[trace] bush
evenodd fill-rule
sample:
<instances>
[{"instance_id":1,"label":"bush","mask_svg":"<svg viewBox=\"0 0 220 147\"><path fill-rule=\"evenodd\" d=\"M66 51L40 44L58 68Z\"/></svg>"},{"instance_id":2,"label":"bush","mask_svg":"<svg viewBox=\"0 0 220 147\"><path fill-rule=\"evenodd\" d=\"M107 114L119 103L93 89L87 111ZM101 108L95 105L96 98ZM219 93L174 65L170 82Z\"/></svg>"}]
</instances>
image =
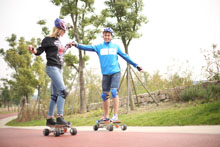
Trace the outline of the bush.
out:
<instances>
[{"instance_id":1,"label":"bush","mask_svg":"<svg viewBox=\"0 0 220 147\"><path fill-rule=\"evenodd\" d=\"M212 98L215 99L220 99L220 86L218 85L208 85L207 90L207 96L210 100Z\"/></svg>"},{"instance_id":2,"label":"bush","mask_svg":"<svg viewBox=\"0 0 220 147\"><path fill-rule=\"evenodd\" d=\"M192 101L198 99L204 99L208 101L212 99L219 99L220 97L220 86L218 85L209 85L206 87L205 87L202 85L194 85L196 86L191 86L183 90L180 94L181 99L184 101L190 101L190 100Z\"/></svg>"},{"instance_id":3,"label":"bush","mask_svg":"<svg viewBox=\"0 0 220 147\"><path fill-rule=\"evenodd\" d=\"M202 97L205 93L205 89L200 86L191 86L183 90L180 94L181 99L184 101L188 101L197 99Z\"/></svg>"}]
</instances>

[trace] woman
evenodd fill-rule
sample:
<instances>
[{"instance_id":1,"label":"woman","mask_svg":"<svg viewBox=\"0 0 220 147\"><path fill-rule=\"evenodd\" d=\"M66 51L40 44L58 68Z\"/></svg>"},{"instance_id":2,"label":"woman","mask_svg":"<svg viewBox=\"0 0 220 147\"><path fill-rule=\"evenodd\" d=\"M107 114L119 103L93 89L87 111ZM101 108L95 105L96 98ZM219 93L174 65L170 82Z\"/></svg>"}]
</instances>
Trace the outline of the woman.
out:
<instances>
[{"instance_id":1,"label":"woman","mask_svg":"<svg viewBox=\"0 0 220 147\"><path fill-rule=\"evenodd\" d=\"M58 124L65 125L68 123L64 120L63 116L63 112L65 101L67 94L63 79L62 71L62 67L64 62L64 54L69 47L71 47L68 43L64 48L62 45L59 39L61 36L62 38L67 29L67 26L65 22L58 18L55 21L55 25L50 36L44 38L41 43L41 46L36 49L32 47L34 46L29 45L28 49L34 54L37 56L41 55L45 50L47 60L46 71L51 80L51 86L52 88L51 93L51 97L49 107L48 116L46 121L46 125L53 125ZM57 105L57 114L56 123L54 119L54 113L56 105Z\"/></svg>"}]
</instances>

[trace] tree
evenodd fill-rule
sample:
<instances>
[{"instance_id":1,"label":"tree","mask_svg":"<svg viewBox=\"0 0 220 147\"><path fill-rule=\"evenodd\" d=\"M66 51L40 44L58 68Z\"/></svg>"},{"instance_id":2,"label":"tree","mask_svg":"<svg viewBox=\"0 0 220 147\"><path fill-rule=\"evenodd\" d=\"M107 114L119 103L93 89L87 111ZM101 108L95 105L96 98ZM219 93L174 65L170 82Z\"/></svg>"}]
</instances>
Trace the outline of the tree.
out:
<instances>
[{"instance_id":1,"label":"tree","mask_svg":"<svg viewBox=\"0 0 220 147\"><path fill-rule=\"evenodd\" d=\"M0 100L1 100L4 105L5 108L7 106L8 107L8 111L10 111L10 105L12 98L12 93L10 92L12 92L6 84L5 82L3 88L1 88Z\"/></svg>"},{"instance_id":2,"label":"tree","mask_svg":"<svg viewBox=\"0 0 220 147\"><path fill-rule=\"evenodd\" d=\"M101 88L101 83L102 83L99 75L96 74L92 71L94 70L86 70L86 91L88 99L87 98L88 104L96 102L101 102L101 99L97 99L97 96L98 98L101 94L102 89Z\"/></svg>"},{"instance_id":3,"label":"tree","mask_svg":"<svg viewBox=\"0 0 220 147\"><path fill-rule=\"evenodd\" d=\"M31 56L27 49L28 44L25 40L24 37L20 37L20 38L17 43L17 38L15 34L11 34L13 35L9 38L7 38L7 40L11 48L7 49L9 50L4 51L4 49L1 50L1 54L3 55L5 61L8 65L14 72L12 75L12 80L2 79L9 87L10 91L13 91L13 93L10 93L10 97L13 97L14 100L19 101L20 101L21 106L21 110L18 115L18 120L22 120L26 119L24 116L24 112L25 104L30 102L29 101L29 97L33 95L35 87L36 87L37 80L36 80L31 67Z\"/></svg>"},{"instance_id":4,"label":"tree","mask_svg":"<svg viewBox=\"0 0 220 147\"><path fill-rule=\"evenodd\" d=\"M34 62L32 66L32 70L35 77L37 81L36 82L36 88L38 93L37 96L36 104L34 106L33 112L35 112L36 108L37 105L38 110L37 108L38 115L40 118L40 101L41 103L40 99L46 97L45 91L43 92L42 93L43 89L47 89L49 81L50 81L45 71L45 67L46 69L44 62L43 64L43 60L40 56L36 56L38 57L35 57Z\"/></svg>"},{"instance_id":5,"label":"tree","mask_svg":"<svg viewBox=\"0 0 220 147\"><path fill-rule=\"evenodd\" d=\"M38 24L43 27L41 28L42 30L42 35L46 36L49 35L50 31L49 30L45 25L46 25L46 20L40 20L36 23Z\"/></svg>"},{"instance_id":6,"label":"tree","mask_svg":"<svg viewBox=\"0 0 220 147\"><path fill-rule=\"evenodd\" d=\"M123 44L125 49L125 53L128 54L128 48L132 39L137 38L138 38L142 35L138 32L142 24L147 23L147 20L145 16L141 15L141 12L143 8L143 1L141 0L106 0L105 3L108 7L109 8L102 10L102 14L106 15L104 16L110 18L104 25L112 27L115 33L121 40ZM128 97L130 97L130 101L131 109L132 111L134 108L134 104L133 100L130 95L129 90L128 93ZM130 72L129 65L127 65L127 70L128 88L129 86L129 76L131 76Z\"/></svg>"},{"instance_id":7,"label":"tree","mask_svg":"<svg viewBox=\"0 0 220 147\"><path fill-rule=\"evenodd\" d=\"M93 3L94 5L94 0L71 0L73 1L65 0L52 0L52 3L58 6L61 6L61 10L60 12L62 16L67 16L69 15L72 21L73 25L73 29L69 31L69 35L71 39L75 38L75 39L78 43L89 44L92 42L90 41L96 38L95 34L100 32L99 27L101 25L102 19L98 19L98 16L91 14L94 14L94 10ZM78 62L78 67L76 68L79 74L80 82L80 112L83 113L87 111L86 105L85 86L84 71L86 59L89 59L86 57L86 53L80 50L79 49ZM76 67L73 63L72 65Z\"/></svg>"},{"instance_id":8,"label":"tree","mask_svg":"<svg viewBox=\"0 0 220 147\"><path fill-rule=\"evenodd\" d=\"M217 45L215 44L212 45L212 50L201 50L205 59L206 63L206 66L203 66L203 70L206 72L208 80L220 80L220 53L217 53L220 51L217 51Z\"/></svg>"},{"instance_id":9,"label":"tree","mask_svg":"<svg viewBox=\"0 0 220 147\"><path fill-rule=\"evenodd\" d=\"M34 79L33 73L31 69L31 57L27 50L27 45L24 38L22 36L20 39L17 45L16 38L17 38L15 34L12 34L11 38L8 38L7 40L12 48L8 49L6 52L2 51L2 54L4 57L5 62L9 65L9 67L13 69L15 72L12 76L12 78L17 82L10 82L11 86L16 87L16 91L19 96L20 97L24 96L25 97L25 101L28 102L29 101L28 97L33 94L34 90L34 88L33 88L36 82L35 77ZM23 105L25 103L24 101Z\"/></svg>"}]
</instances>

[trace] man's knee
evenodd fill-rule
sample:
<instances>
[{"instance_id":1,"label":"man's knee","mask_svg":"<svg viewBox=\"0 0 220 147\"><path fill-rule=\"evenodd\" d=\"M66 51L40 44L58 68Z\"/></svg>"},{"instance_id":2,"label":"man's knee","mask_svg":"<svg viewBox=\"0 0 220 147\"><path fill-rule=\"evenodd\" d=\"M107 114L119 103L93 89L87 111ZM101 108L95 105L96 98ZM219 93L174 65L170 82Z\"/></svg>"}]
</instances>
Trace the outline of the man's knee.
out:
<instances>
[{"instance_id":1,"label":"man's knee","mask_svg":"<svg viewBox=\"0 0 220 147\"><path fill-rule=\"evenodd\" d=\"M108 92L103 92L101 95L102 100L105 101L108 99L109 99L109 97L110 93Z\"/></svg>"},{"instance_id":2,"label":"man's knee","mask_svg":"<svg viewBox=\"0 0 220 147\"><path fill-rule=\"evenodd\" d=\"M118 93L117 89L116 88L112 88L111 90L112 98L116 98Z\"/></svg>"}]
</instances>

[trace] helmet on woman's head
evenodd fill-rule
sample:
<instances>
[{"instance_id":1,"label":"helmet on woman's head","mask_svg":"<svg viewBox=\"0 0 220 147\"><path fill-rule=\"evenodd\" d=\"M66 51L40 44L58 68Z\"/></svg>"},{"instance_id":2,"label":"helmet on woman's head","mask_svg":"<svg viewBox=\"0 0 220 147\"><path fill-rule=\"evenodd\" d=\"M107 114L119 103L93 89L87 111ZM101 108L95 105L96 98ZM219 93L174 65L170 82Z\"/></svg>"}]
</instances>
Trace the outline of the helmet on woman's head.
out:
<instances>
[{"instance_id":1,"label":"helmet on woman's head","mask_svg":"<svg viewBox=\"0 0 220 147\"><path fill-rule=\"evenodd\" d=\"M62 20L58 18L55 20L55 26L59 28L64 30L65 32L67 29L67 24Z\"/></svg>"},{"instance_id":2,"label":"helmet on woman's head","mask_svg":"<svg viewBox=\"0 0 220 147\"><path fill-rule=\"evenodd\" d=\"M110 27L106 27L105 29L104 27L103 33L106 32L110 32L112 36L114 36L114 32L113 31Z\"/></svg>"}]
</instances>

